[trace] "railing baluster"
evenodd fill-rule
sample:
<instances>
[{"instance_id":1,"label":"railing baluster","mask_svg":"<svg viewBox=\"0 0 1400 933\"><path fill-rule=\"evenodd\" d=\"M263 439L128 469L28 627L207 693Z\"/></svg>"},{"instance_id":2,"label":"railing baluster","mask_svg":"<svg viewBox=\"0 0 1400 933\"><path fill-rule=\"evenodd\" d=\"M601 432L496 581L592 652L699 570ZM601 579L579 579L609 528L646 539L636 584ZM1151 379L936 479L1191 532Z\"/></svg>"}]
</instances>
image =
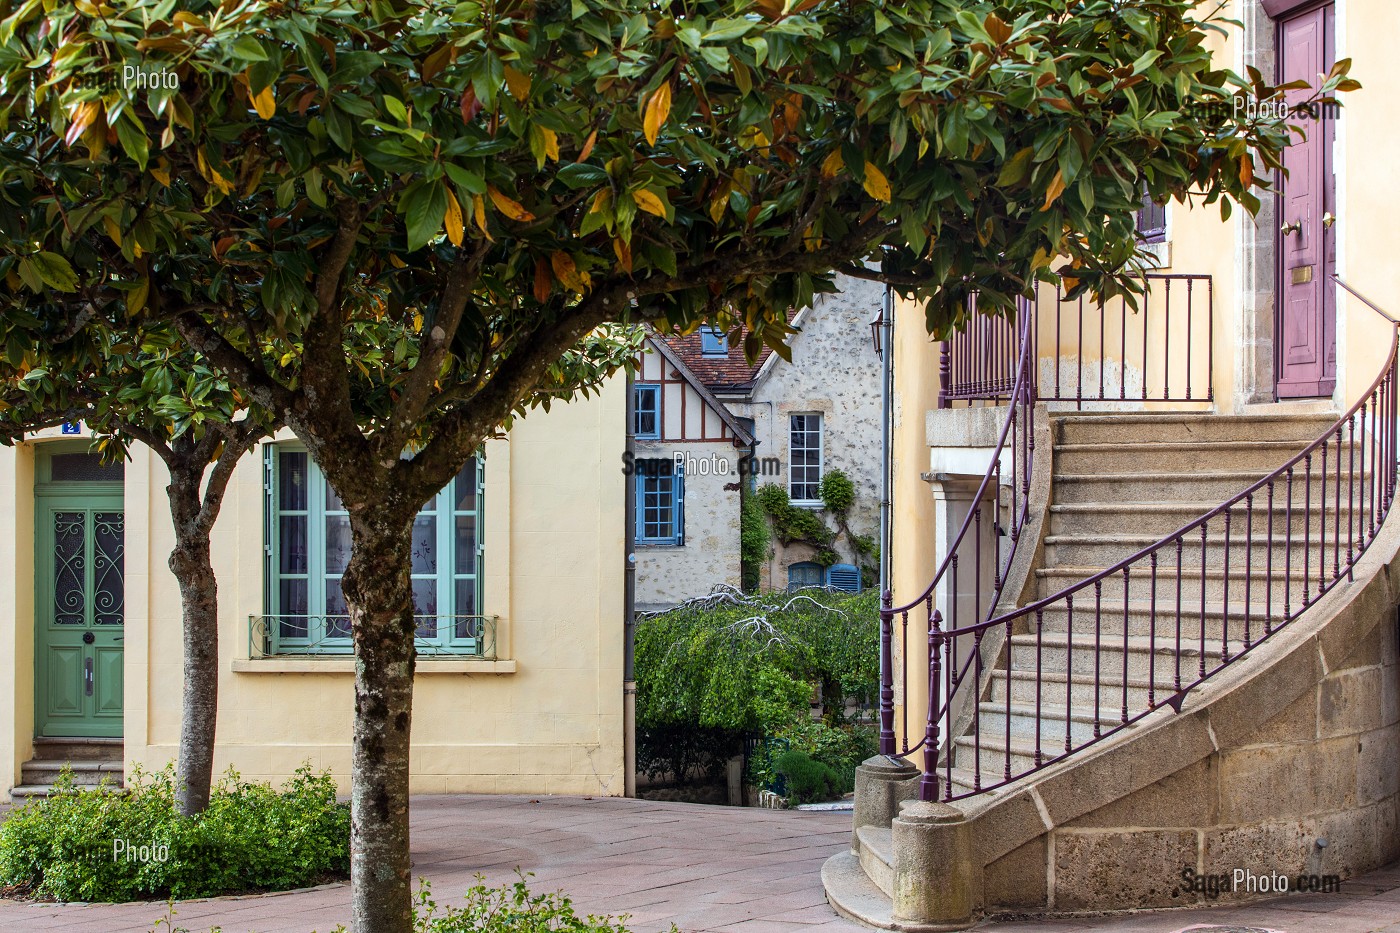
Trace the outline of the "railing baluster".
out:
<instances>
[{"instance_id":1,"label":"railing baluster","mask_svg":"<svg viewBox=\"0 0 1400 933\"><path fill-rule=\"evenodd\" d=\"M1312 458L1310 451L1304 459L1304 482L1305 502L1303 544L1304 555L1303 560L1302 603L1301 608L1305 608L1310 604L1311 598L1310 580L1311 550Z\"/></svg>"},{"instance_id":2,"label":"railing baluster","mask_svg":"<svg viewBox=\"0 0 1400 933\"><path fill-rule=\"evenodd\" d=\"M1284 620L1292 620L1291 601L1292 561L1293 526L1294 471L1291 465L1286 471L1287 485L1285 507L1286 513L1285 518L1286 536L1285 540L1284 595Z\"/></svg>"},{"instance_id":3,"label":"railing baluster","mask_svg":"<svg viewBox=\"0 0 1400 933\"><path fill-rule=\"evenodd\" d=\"M1155 670L1156 648L1155 640L1156 628L1156 612L1158 553L1155 548L1149 555L1150 569L1149 614L1148 620L1149 636L1149 655L1150 661L1148 695L1148 706L1151 710L1156 707L1155 694ZM1125 620L1127 616L1125 604Z\"/></svg>"},{"instance_id":4,"label":"railing baluster","mask_svg":"<svg viewBox=\"0 0 1400 933\"><path fill-rule=\"evenodd\" d=\"M1347 529L1348 533L1348 549L1347 572L1349 582L1354 580L1354 566L1356 559L1357 498L1356 491L1357 475L1356 452L1357 445L1356 432L1356 415L1349 416L1347 423L1349 468Z\"/></svg>"},{"instance_id":5,"label":"railing baluster","mask_svg":"<svg viewBox=\"0 0 1400 933\"><path fill-rule=\"evenodd\" d=\"M1342 484L1342 452L1343 430L1339 424L1336 433L1337 450L1336 457L1336 475L1335 506L1337 514L1334 518L1333 523L1333 582L1340 578L1341 572L1340 552L1341 534Z\"/></svg>"},{"instance_id":6,"label":"railing baluster","mask_svg":"<svg viewBox=\"0 0 1400 933\"><path fill-rule=\"evenodd\" d=\"M1101 664L1103 651L1102 644L1102 580L1097 578L1094 582L1095 602L1095 645L1093 686L1094 696L1094 734L1096 739L1101 736L1101 685L1102 681ZM1066 673L1066 690L1072 692L1073 679L1071 675Z\"/></svg>"},{"instance_id":7,"label":"railing baluster","mask_svg":"<svg viewBox=\"0 0 1400 933\"><path fill-rule=\"evenodd\" d=\"M1065 750L1068 755L1072 750L1071 732L1072 726L1072 692L1069 688L1072 678L1073 666L1072 647L1074 628L1073 594L1066 596L1067 630L1066 667L1066 691L1065 714L1066 719Z\"/></svg>"},{"instance_id":8,"label":"railing baluster","mask_svg":"<svg viewBox=\"0 0 1400 933\"><path fill-rule=\"evenodd\" d=\"M1121 716L1124 724L1128 723L1128 694L1130 649L1129 638L1129 624L1128 613L1130 589L1130 568L1126 566L1122 569L1123 581L1123 671Z\"/></svg>"},{"instance_id":9,"label":"railing baluster","mask_svg":"<svg viewBox=\"0 0 1400 933\"><path fill-rule=\"evenodd\" d=\"M1182 537L1178 535L1175 540L1176 558L1176 589L1174 679L1174 691L1179 694L1182 688L1181 671L1182 639L1182 573L1183 541Z\"/></svg>"},{"instance_id":10,"label":"railing baluster","mask_svg":"<svg viewBox=\"0 0 1400 933\"><path fill-rule=\"evenodd\" d=\"M1200 601L1200 636L1199 675L1202 680L1206 675L1205 660L1207 652L1206 641L1206 612L1207 546L1208 522L1203 522L1200 527L1201 584Z\"/></svg>"},{"instance_id":11,"label":"railing baluster","mask_svg":"<svg viewBox=\"0 0 1400 933\"><path fill-rule=\"evenodd\" d=\"M1267 486L1267 507L1268 511L1267 526L1265 609L1264 628L1266 638L1272 633L1272 598L1273 576L1274 538L1275 490L1275 481L1271 479Z\"/></svg>"},{"instance_id":12,"label":"railing baluster","mask_svg":"<svg viewBox=\"0 0 1400 933\"><path fill-rule=\"evenodd\" d=\"M1321 445L1321 467L1319 475L1320 483L1319 529L1319 563L1318 594L1325 592L1327 584L1326 577L1326 541L1328 474L1328 445L1331 441L1329 436Z\"/></svg>"},{"instance_id":13,"label":"railing baluster","mask_svg":"<svg viewBox=\"0 0 1400 933\"><path fill-rule=\"evenodd\" d=\"M880 626L880 659L881 681L879 711L881 724L879 738L880 754L885 755L894 755L896 748L894 731L894 706L892 646L892 593L886 589L881 598ZM904 705L907 712L907 701Z\"/></svg>"},{"instance_id":14,"label":"railing baluster","mask_svg":"<svg viewBox=\"0 0 1400 933\"><path fill-rule=\"evenodd\" d=\"M936 801L939 797L939 787L937 773L937 760L939 737L942 638L940 614L935 609L928 631L928 646L930 661L928 704L929 713L927 718L923 753L924 765L920 789L920 798L925 801ZM951 760L952 742L946 756Z\"/></svg>"},{"instance_id":15,"label":"railing baluster","mask_svg":"<svg viewBox=\"0 0 1400 933\"><path fill-rule=\"evenodd\" d=\"M981 702L976 702L979 698L979 694L974 693L973 711L974 759L975 764L974 777L974 790L981 791ZM974 664L977 678L974 683L980 685L982 682L983 664L981 647L984 631L979 629L974 636Z\"/></svg>"},{"instance_id":16,"label":"railing baluster","mask_svg":"<svg viewBox=\"0 0 1400 933\"><path fill-rule=\"evenodd\" d=\"M1014 657L1012 650L1012 618L1008 616L1005 622L1004 640L1007 663L1005 682L1005 746L1007 751L1003 778L1007 781L1011 781L1011 774L1009 750L1011 746L1012 728L1013 677Z\"/></svg>"},{"instance_id":17,"label":"railing baluster","mask_svg":"<svg viewBox=\"0 0 1400 933\"><path fill-rule=\"evenodd\" d=\"M1041 736L1043 685L1043 609L1036 609L1036 628L1036 695L1033 727L1035 735L1034 748L1034 763L1037 768L1042 764ZM1066 670L1066 677L1072 677L1071 671ZM1010 750L1008 745L1007 753L1009 757Z\"/></svg>"},{"instance_id":18,"label":"railing baluster","mask_svg":"<svg viewBox=\"0 0 1400 933\"><path fill-rule=\"evenodd\" d=\"M1251 605L1253 561L1253 495L1249 493L1246 497L1246 547L1245 582L1244 589L1245 597L1244 626L1243 643L1246 650L1251 646ZM1229 612L1228 603L1224 609L1227 616Z\"/></svg>"},{"instance_id":19,"label":"railing baluster","mask_svg":"<svg viewBox=\"0 0 1400 933\"><path fill-rule=\"evenodd\" d=\"M1222 632L1222 644L1221 653L1222 665L1230 660L1228 641L1230 566L1232 511L1227 507L1224 512L1224 536L1225 540L1223 564Z\"/></svg>"}]
</instances>

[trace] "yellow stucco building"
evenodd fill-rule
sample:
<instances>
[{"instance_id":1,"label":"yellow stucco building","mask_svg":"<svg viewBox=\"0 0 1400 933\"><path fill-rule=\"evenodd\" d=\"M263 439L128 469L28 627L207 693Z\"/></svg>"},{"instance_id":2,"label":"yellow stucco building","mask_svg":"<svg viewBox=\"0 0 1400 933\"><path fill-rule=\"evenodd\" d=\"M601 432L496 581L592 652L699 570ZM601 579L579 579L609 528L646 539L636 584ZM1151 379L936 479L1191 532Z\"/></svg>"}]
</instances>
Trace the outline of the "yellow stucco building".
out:
<instances>
[{"instance_id":1,"label":"yellow stucco building","mask_svg":"<svg viewBox=\"0 0 1400 933\"><path fill-rule=\"evenodd\" d=\"M421 621L414 705L412 788L415 793L508 792L620 795L624 790L623 716L624 478L617 466L624 446L625 381L617 378L591 397L519 420L421 513L415 527L415 596ZM165 564L174 540L159 457L137 445L123 467L103 467L88 451L84 428L45 430L0 457L0 650L9 660L0 671L0 756L8 772L0 790L45 783L58 759L73 759L83 782L106 773L163 767L177 755L181 698L181 605L175 579ZM306 761L349 787L354 663L341 621L338 576L348 555L348 526L335 497L289 433L260 446L236 470L211 542L219 589L219 709L215 768L278 783Z\"/></svg>"}]
</instances>

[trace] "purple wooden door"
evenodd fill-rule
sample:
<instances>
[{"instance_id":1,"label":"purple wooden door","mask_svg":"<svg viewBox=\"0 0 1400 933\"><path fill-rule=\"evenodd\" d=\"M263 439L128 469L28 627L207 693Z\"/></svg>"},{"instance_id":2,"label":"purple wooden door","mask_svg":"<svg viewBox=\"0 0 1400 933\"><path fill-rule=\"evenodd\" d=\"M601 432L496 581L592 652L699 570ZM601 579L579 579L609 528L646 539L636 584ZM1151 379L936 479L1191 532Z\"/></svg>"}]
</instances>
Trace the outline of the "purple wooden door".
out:
<instances>
[{"instance_id":1,"label":"purple wooden door","mask_svg":"<svg viewBox=\"0 0 1400 933\"><path fill-rule=\"evenodd\" d=\"M1288 174L1281 184L1282 229L1278 235L1279 268L1276 390L1279 398L1331 396L1336 382L1335 294L1330 282L1335 263L1335 233L1331 220L1336 211L1333 159L1334 122L1330 112L1319 112L1315 119L1301 114L1293 119L1305 127L1307 139L1296 139L1283 155ZM1334 7L1330 4L1284 20L1280 25L1281 79L1284 83L1301 78L1313 86L1334 64ZM1310 96L1308 91L1288 91L1288 101L1295 105Z\"/></svg>"}]
</instances>

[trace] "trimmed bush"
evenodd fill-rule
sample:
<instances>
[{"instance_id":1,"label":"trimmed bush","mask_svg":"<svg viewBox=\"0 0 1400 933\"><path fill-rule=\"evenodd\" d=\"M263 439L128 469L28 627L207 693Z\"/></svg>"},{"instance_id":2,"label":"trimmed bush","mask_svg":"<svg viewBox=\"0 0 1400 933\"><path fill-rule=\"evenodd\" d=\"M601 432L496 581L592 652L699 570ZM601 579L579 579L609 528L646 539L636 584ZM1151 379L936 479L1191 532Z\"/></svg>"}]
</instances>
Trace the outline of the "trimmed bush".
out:
<instances>
[{"instance_id":1,"label":"trimmed bush","mask_svg":"<svg viewBox=\"0 0 1400 933\"><path fill-rule=\"evenodd\" d=\"M301 887L349 873L349 807L336 802L336 786L328 773L314 774L308 766L301 768L280 792L262 782L245 782L231 769L213 790L208 810L192 818L176 813L173 766L154 774L134 773L128 791L75 787L70 773L63 773L49 798L34 801L12 812L0 828L0 886L13 886L33 896L69 901L124 901L170 897L181 899Z\"/></svg>"},{"instance_id":2,"label":"trimmed bush","mask_svg":"<svg viewBox=\"0 0 1400 933\"><path fill-rule=\"evenodd\" d=\"M830 766L814 759L801 751L790 750L778 756L776 763L777 770L786 778L790 798L794 803L805 803L835 799L842 794L840 775Z\"/></svg>"}]
</instances>

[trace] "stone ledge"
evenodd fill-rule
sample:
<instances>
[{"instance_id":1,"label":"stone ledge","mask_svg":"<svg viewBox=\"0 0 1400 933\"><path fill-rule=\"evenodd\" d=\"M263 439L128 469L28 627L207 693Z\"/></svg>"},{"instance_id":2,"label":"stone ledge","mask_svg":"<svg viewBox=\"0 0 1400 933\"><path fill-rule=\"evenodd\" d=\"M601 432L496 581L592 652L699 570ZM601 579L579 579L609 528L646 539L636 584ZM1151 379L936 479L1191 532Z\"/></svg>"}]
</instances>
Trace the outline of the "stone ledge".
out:
<instances>
[{"instance_id":1,"label":"stone ledge","mask_svg":"<svg viewBox=\"0 0 1400 933\"><path fill-rule=\"evenodd\" d=\"M948 931L968 929L969 925L950 925L927 924L894 919L892 901L864 872L857 857L848 851L831 856L822 866L821 875L828 902L837 913L851 920L871 927L908 933L944 933Z\"/></svg>"},{"instance_id":2,"label":"stone ledge","mask_svg":"<svg viewBox=\"0 0 1400 933\"><path fill-rule=\"evenodd\" d=\"M234 673L257 674L277 674L300 673L325 674L353 674L355 669L353 657L337 658L297 658L280 657L260 659L232 659L231 669ZM449 660L419 659L414 672L418 675L431 674L511 674L517 673L517 662L513 660L488 660L454 659Z\"/></svg>"}]
</instances>

